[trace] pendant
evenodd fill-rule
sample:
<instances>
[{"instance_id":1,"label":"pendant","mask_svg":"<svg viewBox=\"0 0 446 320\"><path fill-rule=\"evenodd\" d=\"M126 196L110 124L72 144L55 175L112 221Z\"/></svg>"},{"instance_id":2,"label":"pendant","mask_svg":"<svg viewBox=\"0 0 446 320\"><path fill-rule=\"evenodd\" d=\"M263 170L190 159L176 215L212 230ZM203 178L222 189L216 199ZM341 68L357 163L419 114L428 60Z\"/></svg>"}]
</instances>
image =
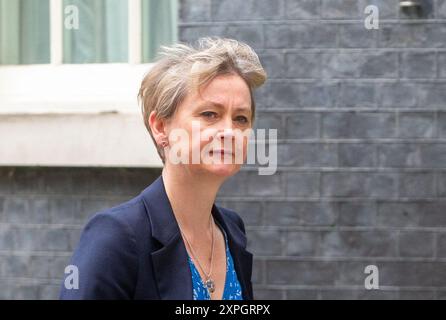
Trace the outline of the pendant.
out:
<instances>
[{"instance_id":1,"label":"pendant","mask_svg":"<svg viewBox=\"0 0 446 320\"><path fill-rule=\"evenodd\" d=\"M205 284L208 290L212 293L215 291L215 285L213 280L212 279L208 279Z\"/></svg>"}]
</instances>

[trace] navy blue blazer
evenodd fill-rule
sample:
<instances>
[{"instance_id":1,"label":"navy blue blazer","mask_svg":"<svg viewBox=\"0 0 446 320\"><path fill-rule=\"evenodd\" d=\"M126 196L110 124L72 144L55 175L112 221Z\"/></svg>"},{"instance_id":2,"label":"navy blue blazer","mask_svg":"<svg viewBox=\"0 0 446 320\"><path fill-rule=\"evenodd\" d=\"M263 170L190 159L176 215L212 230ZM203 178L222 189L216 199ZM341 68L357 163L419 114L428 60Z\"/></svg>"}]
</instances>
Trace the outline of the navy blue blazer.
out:
<instances>
[{"instance_id":1,"label":"navy blue blazer","mask_svg":"<svg viewBox=\"0 0 446 320\"><path fill-rule=\"evenodd\" d=\"M86 225L70 263L78 268L79 280L79 289L66 289L63 281L59 299L147 299L192 300L192 277L183 240L164 187L162 176L159 176L155 181L134 198L115 207L96 213ZM237 213L213 204L212 211L213 216L227 233L228 241L244 299L254 300L251 279L253 254L246 250L247 243L243 221Z\"/></svg>"}]
</instances>

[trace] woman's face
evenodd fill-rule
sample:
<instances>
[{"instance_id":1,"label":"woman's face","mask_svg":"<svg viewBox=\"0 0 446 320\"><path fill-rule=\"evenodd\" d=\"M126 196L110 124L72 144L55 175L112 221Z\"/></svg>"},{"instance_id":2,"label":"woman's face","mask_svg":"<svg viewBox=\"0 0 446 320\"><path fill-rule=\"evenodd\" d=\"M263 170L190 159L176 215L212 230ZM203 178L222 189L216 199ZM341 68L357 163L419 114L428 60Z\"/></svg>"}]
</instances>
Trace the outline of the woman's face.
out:
<instances>
[{"instance_id":1,"label":"woman's face","mask_svg":"<svg viewBox=\"0 0 446 320\"><path fill-rule=\"evenodd\" d=\"M236 173L246 160L249 131L252 127L252 120L251 99L249 87L240 76L233 74L218 76L197 92L189 93L166 124L166 131L169 136L170 151L166 155L166 161L172 162L173 158L184 157L185 161L181 165L186 165L192 172L209 173L224 177L228 177Z\"/></svg>"}]
</instances>

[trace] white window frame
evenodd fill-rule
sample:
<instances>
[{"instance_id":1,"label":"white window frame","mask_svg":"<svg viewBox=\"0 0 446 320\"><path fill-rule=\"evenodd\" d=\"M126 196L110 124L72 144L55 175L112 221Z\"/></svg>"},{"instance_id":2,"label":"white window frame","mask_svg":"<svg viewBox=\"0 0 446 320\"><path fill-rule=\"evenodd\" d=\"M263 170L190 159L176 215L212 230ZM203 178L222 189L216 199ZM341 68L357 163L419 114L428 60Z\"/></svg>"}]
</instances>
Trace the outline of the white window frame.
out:
<instances>
[{"instance_id":1,"label":"white window frame","mask_svg":"<svg viewBox=\"0 0 446 320\"><path fill-rule=\"evenodd\" d=\"M72 64L63 64L63 0L50 0L50 64L28 65L0 65L0 155L0 166L75 166L115 167L119 166L132 167L161 167L162 163L144 126L137 100L137 94L141 81L153 64L149 63L142 64L142 5L141 0L128 0L128 63Z\"/></svg>"},{"instance_id":2,"label":"white window frame","mask_svg":"<svg viewBox=\"0 0 446 320\"><path fill-rule=\"evenodd\" d=\"M142 0L128 0L128 63L68 64L63 64L63 4L63 0L50 0L50 64L22 65L0 65L0 114L33 113L116 112L131 113L139 112L136 99L137 89L144 75L152 67L151 63L142 63L142 23L141 18Z\"/></svg>"}]
</instances>

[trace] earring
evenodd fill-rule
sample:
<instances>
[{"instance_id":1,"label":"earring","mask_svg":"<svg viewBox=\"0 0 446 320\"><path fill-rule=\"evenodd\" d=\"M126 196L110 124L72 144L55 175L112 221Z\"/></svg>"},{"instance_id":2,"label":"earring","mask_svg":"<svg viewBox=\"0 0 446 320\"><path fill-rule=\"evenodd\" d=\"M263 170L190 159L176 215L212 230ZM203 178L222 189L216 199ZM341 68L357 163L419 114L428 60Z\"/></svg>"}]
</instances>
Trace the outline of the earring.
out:
<instances>
[{"instance_id":1,"label":"earring","mask_svg":"<svg viewBox=\"0 0 446 320\"><path fill-rule=\"evenodd\" d=\"M161 147L163 148L167 147L169 143L168 142L167 140L163 140L161 143Z\"/></svg>"}]
</instances>

